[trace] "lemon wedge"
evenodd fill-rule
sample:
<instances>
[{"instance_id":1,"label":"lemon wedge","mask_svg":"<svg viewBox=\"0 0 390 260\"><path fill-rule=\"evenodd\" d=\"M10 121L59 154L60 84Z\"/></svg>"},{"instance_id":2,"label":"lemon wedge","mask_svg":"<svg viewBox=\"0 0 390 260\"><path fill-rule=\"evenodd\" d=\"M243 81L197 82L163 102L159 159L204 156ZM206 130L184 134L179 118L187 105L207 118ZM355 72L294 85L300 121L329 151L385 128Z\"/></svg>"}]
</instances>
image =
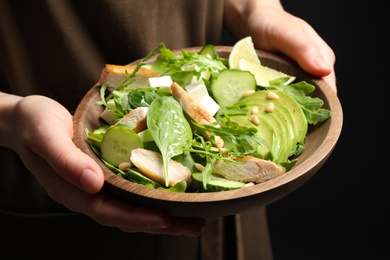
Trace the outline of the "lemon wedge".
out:
<instances>
[{"instance_id":1,"label":"lemon wedge","mask_svg":"<svg viewBox=\"0 0 390 260\"><path fill-rule=\"evenodd\" d=\"M264 66L259 63L253 62L249 60L245 59L241 58L243 59L240 59L238 65L238 69L251 72L254 76L257 84L258 85L262 87L269 87L269 81L277 79L284 77L288 77L287 81L283 83L285 84L283 85L287 85L294 81L296 77L295 76L291 76L282 72L266 66Z\"/></svg>"},{"instance_id":2,"label":"lemon wedge","mask_svg":"<svg viewBox=\"0 0 390 260\"><path fill-rule=\"evenodd\" d=\"M229 67L232 69L236 69L248 71L252 73L255 77L257 85L264 87L269 87L269 81L284 77L288 77L288 78L284 85L287 85L294 81L296 77L294 76L288 75L282 72L266 66L262 65L255 48L251 36L246 36L248 37L243 38L235 43L229 56Z\"/></svg>"},{"instance_id":3,"label":"lemon wedge","mask_svg":"<svg viewBox=\"0 0 390 260\"><path fill-rule=\"evenodd\" d=\"M248 37L243 38L236 42L232 48L231 52L229 56L228 62L231 69L239 69L239 63L242 59L250 62L256 64L260 64L260 60L259 59L255 48L251 36L246 36Z\"/></svg>"}]
</instances>

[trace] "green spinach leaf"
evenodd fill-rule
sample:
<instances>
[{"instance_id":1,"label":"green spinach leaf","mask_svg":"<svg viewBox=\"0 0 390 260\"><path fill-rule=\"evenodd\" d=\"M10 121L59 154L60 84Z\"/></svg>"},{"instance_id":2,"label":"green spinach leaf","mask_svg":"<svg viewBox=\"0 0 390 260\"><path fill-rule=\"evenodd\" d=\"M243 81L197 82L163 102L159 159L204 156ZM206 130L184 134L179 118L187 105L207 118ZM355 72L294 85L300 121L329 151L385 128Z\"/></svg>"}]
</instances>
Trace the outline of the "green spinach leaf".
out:
<instances>
[{"instance_id":1,"label":"green spinach leaf","mask_svg":"<svg viewBox=\"0 0 390 260\"><path fill-rule=\"evenodd\" d=\"M165 183L168 187L169 179L168 166L171 158L183 153L183 148L188 148L191 144L193 134L190 125L185 117L181 106L173 97L163 96L164 97L159 97L153 100L149 107L147 118L147 126L156 144L160 150L163 158L165 177Z\"/></svg>"}]
</instances>

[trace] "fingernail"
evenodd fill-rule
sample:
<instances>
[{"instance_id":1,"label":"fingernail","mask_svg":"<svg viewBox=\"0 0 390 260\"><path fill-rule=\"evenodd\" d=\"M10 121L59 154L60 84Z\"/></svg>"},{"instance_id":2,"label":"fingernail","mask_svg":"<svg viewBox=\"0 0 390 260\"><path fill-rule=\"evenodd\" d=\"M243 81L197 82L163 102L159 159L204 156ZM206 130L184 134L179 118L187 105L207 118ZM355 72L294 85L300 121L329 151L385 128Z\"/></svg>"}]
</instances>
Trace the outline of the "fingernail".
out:
<instances>
[{"instance_id":1,"label":"fingernail","mask_svg":"<svg viewBox=\"0 0 390 260\"><path fill-rule=\"evenodd\" d=\"M95 192L96 190L98 178L96 173L90 169L84 169L80 177L80 183L83 188L88 192Z\"/></svg>"}]
</instances>

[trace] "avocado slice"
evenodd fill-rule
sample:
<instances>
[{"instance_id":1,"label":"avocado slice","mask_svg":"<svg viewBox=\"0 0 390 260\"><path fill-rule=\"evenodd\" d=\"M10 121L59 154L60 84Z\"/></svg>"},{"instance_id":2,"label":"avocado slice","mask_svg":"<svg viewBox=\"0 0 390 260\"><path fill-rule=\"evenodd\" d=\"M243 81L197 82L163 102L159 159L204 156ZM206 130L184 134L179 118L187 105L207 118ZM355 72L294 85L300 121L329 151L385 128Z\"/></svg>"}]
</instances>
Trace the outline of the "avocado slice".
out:
<instances>
[{"instance_id":1,"label":"avocado slice","mask_svg":"<svg viewBox=\"0 0 390 260\"><path fill-rule=\"evenodd\" d=\"M269 145L270 149L269 153L262 154L264 158L268 158L275 162L282 162L286 161L291 151L291 145L289 141L291 138L287 121L278 109L271 113L265 111L265 107L269 102L264 96L252 94L250 100L249 98L245 98L235 105L240 105L240 108L248 111L246 115L231 116L230 120L235 121L240 124L241 117L246 117L246 121L250 123L252 127L257 127L259 136L263 138ZM250 112L255 105L259 108L257 115L260 123L257 126L251 122L252 115ZM268 136L268 140L263 137L264 136ZM264 148L256 148L260 151ZM270 134L266 132L270 130ZM248 123L244 125L248 126Z\"/></svg>"},{"instance_id":2,"label":"avocado slice","mask_svg":"<svg viewBox=\"0 0 390 260\"><path fill-rule=\"evenodd\" d=\"M296 138L298 143L303 144L304 144L306 137L308 129L308 122L306 117L302 109L297 101L292 97L288 94L282 91L278 90L270 90L277 94L280 98L278 100L274 100L274 104L278 104L281 106L285 106L288 110L293 119Z\"/></svg>"},{"instance_id":3,"label":"avocado slice","mask_svg":"<svg viewBox=\"0 0 390 260\"><path fill-rule=\"evenodd\" d=\"M282 91L274 90L260 90L244 98L234 105L248 110L247 117L249 122L251 116L250 111L254 106L258 106L258 116L260 124L256 127L259 129L259 135L270 145L271 149L270 153L272 154L274 162L283 162L287 161L290 155L291 151L295 148L298 143L303 144L305 139L308 127L306 118L298 103L290 96ZM271 100L267 98L267 92L272 91L279 96L279 99ZM271 113L266 111L266 107L271 101L274 105L274 109ZM239 123L242 119L235 118L243 116L232 116L230 119ZM273 139L269 137L270 135L268 127L271 127ZM260 149L259 151L265 151ZM264 155L267 156L266 152Z\"/></svg>"},{"instance_id":4,"label":"avocado slice","mask_svg":"<svg viewBox=\"0 0 390 260\"><path fill-rule=\"evenodd\" d=\"M257 115L260 122L264 121L268 123L271 127L274 135L274 141L271 148L273 156L273 161L278 162L282 162L287 161L289 155L291 151L291 132L289 128L289 123L282 111L278 109L271 112L266 112L265 108L269 102L264 99L263 102L258 102L257 105L259 111ZM260 129L264 126L261 124L259 124L258 129ZM252 105L253 107L256 103Z\"/></svg>"},{"instance_id":5,"label":"avocado slice","mask_svg":"<svg viewBox=\"0 0 390 260\"><path fill-rule=\"evenodd\" d=\"M275 142L278 142L278 138L276 138L274 133L273 128L268 122L268 121L263 118L259 118L259 120L261 127L258 127L259 133L258 131L258 136L260 136L264 141L267 145L259 145L257 148L257 152L263 156L263 159L266 159L273 160L274 155L272 153L272 149L271 149L273 145L276 145ZM244 117L242 116L233 116L231 117L231 121L243 126L250 127L254 127L253 122L251 122L251 117L248 113L248 115Z\"/></svg>"},{"instance_id":6,"label":"avocado slice","mask_svg":"<svg viewBox=\"0 0 390 260\"><path fill-rule=\"evenodd\" d=\"M284 156L289 156L290 152L294 149L297 143L297 136L295 128L295 124L294 119L289 111L289 109L281 102L282 103L277 103L273 100L268 101L274 103L275 109L271 112L267 112L265 111L265 107L260 107L264 110L260 111L263 113L269 114L275 117L278 122L282 125L285 139L284 140L285 149L283 155Z\"/></svg>"}]
</instances>

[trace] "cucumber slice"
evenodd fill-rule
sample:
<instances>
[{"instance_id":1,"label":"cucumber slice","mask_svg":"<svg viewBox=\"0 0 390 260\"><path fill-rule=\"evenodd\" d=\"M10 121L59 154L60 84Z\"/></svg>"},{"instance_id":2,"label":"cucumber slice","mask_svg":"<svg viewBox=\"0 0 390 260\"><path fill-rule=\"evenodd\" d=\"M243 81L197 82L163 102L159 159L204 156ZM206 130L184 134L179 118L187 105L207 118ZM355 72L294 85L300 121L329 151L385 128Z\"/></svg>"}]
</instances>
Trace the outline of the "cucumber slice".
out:
<instances>
[{"instance_id":1,"label":"cucumber slice","mask_svg":"<svg viewBox=\"0 0 390 260\"><path fill-rule=\"evenodd\" d=\"M209 44L207 44L203 46L199 53L201 55L210 55L211 58L215 59L217 56L217 52L214 46L215 45Z\"/></svg>"},{"instance_id":2,"label":"cucumber slice","mask_svg":"<svg viewBox=\"0 0 390 260\"><path fill-rule=\"evenodd\" d=\"M140 137L131 129L125 125L120 124L109 128L104 135L103 139L101 143L101 154L103 159L114 166L118 166L121 162L130 162L130 155L132 150L136 148L143 148L143 143Z\"/></svg>"},{"instance_id":3,"label":"cucumber slice","mask_svg":"<svg viewBox=\"0 0 390 260\"><path fill-rule=\"evenodd\" d=\"M211 85L211 90L213 97L220 106L223 107L234 105L237 102L243 97L245 92L249 90L256 90L257 84L254 75L248 71L243 71L227 69L222 71L218 75L218 77L213 79Z\"/></svg>"},{"instance_id":4,"label":"cucumber slice","mask_svg":"<svg viewBox=\"0 0 390 260\"><path fill-rule=\"evenodd\" d=\"M206 55L204 56L210 55L211 58L215 60L217 60L221 62L227 67L229 66L229 63L228 58L223 58L219 56L217 51L216 50L215 46L212 44L205 44L201 50L200 50L199 54L202 55Z\"/></svg>"},{"instance_id":5,"label":"cucumber slice","mask_svg":"<svg viewBox=\"0 0 390 260\"><path fill-rule=\"evenodd\" d=\"M181 181L177 183L173 186L167 188L165 187L158 187L157 189L170 192L179 192L184 193L186 191L187 187L187 182L184 180Z\"/></svg>"},{"instance_id":6,"label":"cucumber slice","mask_svg":"<svg viewBox=\"0 0 390 260\"><path fill-rule=\"evenodd\" d=\"M225 178L218 175L212 174L205 190L203 186L203 174L199 172L196 172L192 174L192 189L197 190L205 192L205 191L209 192L224 191L238 189L244 186L246 184L243 182L229 180Z\"/></svg>"},{"instance_id":7,"label":"cucumber slice","mask_svg":"<svg viewBox=\"0 0 390 260\"><path fill-rule=\"evenodd\" d=\"M158 188L163 186L162 185L149 178L141 173L138 172L132 169L127 169L126 172L126 177L131 181L138 184L145 185L150 185L154 188Z\"/></svg>"}]
</instances>

